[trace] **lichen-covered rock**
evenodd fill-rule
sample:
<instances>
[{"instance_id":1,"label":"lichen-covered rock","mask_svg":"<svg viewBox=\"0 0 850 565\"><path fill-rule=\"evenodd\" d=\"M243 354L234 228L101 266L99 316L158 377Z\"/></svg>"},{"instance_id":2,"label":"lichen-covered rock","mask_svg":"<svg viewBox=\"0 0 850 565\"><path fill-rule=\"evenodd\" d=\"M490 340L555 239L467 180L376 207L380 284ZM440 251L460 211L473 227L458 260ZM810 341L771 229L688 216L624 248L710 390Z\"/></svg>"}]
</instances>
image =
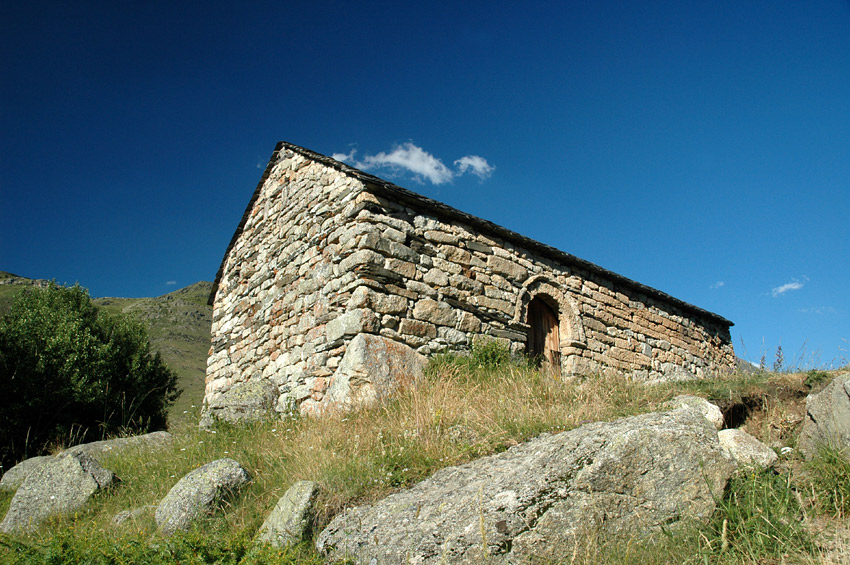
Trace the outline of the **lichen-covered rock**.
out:
<instances>
[{"instance_id":1,"label":"lichen-covered rock","mask_svg":"<svg viewBox=\"0 0 850 565\"><path fill-rule=\"evenodd\" d=\"M716 430L721 430L724 423L722 412L719 407L703 398L691 395L680 395L667 402L667 406L674 409L687 407L695 410L699 412L710 421Z\"/></svg>"},{"instance_id":2,"label":"lichen-covered rock","mask_svg":"<svg viewBox=\"0 0 850 565\"><path fill-rule=\"evenodd\" d=\"M13 497L6 515L0 526L0 531L8 533L30 531L36 528L40 522L52 516L69 513L82 507L96 491L109 487L116 479L112 472L104 468L90 455L84 452L63 454L41 464L28 475Z\"/></svg>"},{"instance_id":3,"label":"lichen-covered rock","mask_svg":"<svg viewBox=\"0 0 850 565\"><path fill-rule=\"evenodd\" d=\"M281 547L302 542L309 536L314 512L314 502L319 491L318 484L312 481L302 480L293 484L279 500L274 508L261 527L258 540L276 547Z\"/></svg>"},{"instance_id":4,"label":"lichen-covered rock","mask_svg":"<svg viewBox=\"0 0 850 565\"><path fill-rule=\"evenodd\" d=\"M193 522L204 514L213 510L217 504L227 497L236 494L250 479L250 475L238 462L229 458L223 458L207 464L189 473L179 480L157 507L155 514L155 519L161 533L170 535L179 530L187 530Z\"/></svg>"},{"instance_id":5,"label":"lichen-covered rock","mask_svg":"<svg viewBox=\"0 0 850 565\"><path fill-rule=\"evenodd\" d=\"M741 466L749 466L772 467L778 459L776 453L770 448L743 430L739 429L726 429L718 432L718 436L720 444L723 448L728 450L733 459Z\"/></svg>"},{"instance_id":6,"label":"lichen-covered rock","mask_svg":"<svg viewBox=\"0 0 850 565\"><path fill-rule=\"evenodd\" d=\"M5 472L0 480L0 490L11 492L16 491L30 474L44 464L55 459L51 456L37 456L26 459L15 465Z\"/></svg>"},{"instance_id":7,"label":"lichen-covered rock","mask_svg":"<svg viewBox=\"0 0 850 565\"><path fill-rule=\"evenodd\" d=\"M807 413L799 441L799 447L806 457L810 458L816 454L818 447L822 444L829 444L839 448L850 448L850 371L838 375L822 390L818 393L809 395L806 400Z\"/></svg>"},{"instance_id":8,"label":"lichen-covered rock","mask_svg":"<svg viewBox=\"0 0 850 565\"><path fill-rule=\"evenodd\" d=\"M719 443L714 426L695 409L682 409L627 418L608 423L595 423L554 435L547 434L503 452L460 466L443 469L419 484L370 505L350 509L337 516L318 537L317 548L331 559L351 558L357 563L438 563L478 563L488 558L492 563L521 563L538 559L557 562L570 556L577 540L590 529L603 536L634 535L664 527L674 527L680 522L708 517L715 508L715 495L721 492L736 467Z\"/></svg>"},{"instance_id":9,"label":"lichen-covered rock","mask_svg":"<svg viewBox=\"0 0 850 565\"><path fill-rule=\"evenodd\" d=\"M333 407L346 408L367 406L389 396L400 386L412 384L421 378L427 359L408 346L384 337L368 334L359 334L351 341L341 362L334 374L323 400L322 409Z\"/></svg>"},{"instance_id":10,"label":"lichen-covered rock","mask_svg":"<svg viewBox=\"0 0 850 565\"><path fill-rule=\"evenodd\" d=\"M172 440L171 434L165 431L157 431L151 433L135 436L116 438L76 445L63 451L59 455L84 452L99 460L102 455L122 452L128 449L137 449L150 451L166 447ZM0 490L9 491L16 491L30 473L44 464L53 460L54 456L36 456L22 461L8 470L0 479Z\"/></svg>"},{"instance_id":11,"label":"lichen-covered rock","mask_svg":"<svg viewBox=\"0 0 850 565\"><path fill-rule=\"evenodd\" d=\"M102 455L123 452L130 449L136 449L148 451L152 451L164 448L168 446L172 443L173 439L172 435L166 431L156 431L150 433L139 435L115 438L82 444L69 448L64 452L73 453L85 451L97 459Z\"/></svg>"},{"instance_id":12,"label":"lichen-covered rock","mask_svg":"<svg viewBox=\"0 0 850 565\"><path fill-rule=\"evenodd\" d=\"M278 397L277 389L273 383L267 380L251 380L246 382L238 383L224 393L212 397L207 400L200 423L201 427L210 427L216 419L232 423L260 421L272 415Z\"/></svg>"}]
</instances>

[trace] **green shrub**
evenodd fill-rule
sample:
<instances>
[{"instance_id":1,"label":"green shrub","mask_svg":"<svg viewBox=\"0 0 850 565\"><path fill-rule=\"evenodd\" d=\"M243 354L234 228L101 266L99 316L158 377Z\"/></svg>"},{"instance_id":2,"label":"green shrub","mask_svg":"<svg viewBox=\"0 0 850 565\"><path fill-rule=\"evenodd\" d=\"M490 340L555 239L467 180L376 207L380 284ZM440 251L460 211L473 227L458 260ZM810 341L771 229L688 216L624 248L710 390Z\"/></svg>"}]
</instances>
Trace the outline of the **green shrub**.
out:
<instances>
[{"instance_id":1,"label":"green shrub","mask_svg":"<svg viewBox=\"0 0 850 565\"><path fill-rule=\"evenodd\" d=\"M426 373L433 374L440 371L441 367L449 365L468 372L470 376L481 376L491 374L493 370L513 366L526 368L530 366L529 360L524 356L512 355L507 344L493 339L475 339L470 348L470 351L466 354L451 352L433 356L430 361Z\"/></svg>"},{"instance_id":2,"label":"green shrub","mask_svg":"<svg viewBox=\"0 0 850 565\"><path fill-rule=\"evenodd\" d=\"M22 457L36 455L48 449L52 444L87 441L126 431L143 431L165 426L166 408L177 396L175 375L157 355L152 355L144 326L136 320L99 311L93 304L86 290L78 286L64 287L52 284L48 287L28 289L16 299L9 313L0 320L0 382L4 395L4 407L0 414L0 463L5 467Z\"/></svg>"},{"instance_id":3,"label":"green shrub","mask_svg":"<svg viewBox=\"0 0 850 565\"><path fill-rule=\"evenodd\" d=\"M470 362L481 368L496 368L507 365L511 362L511 354L507 345L501 342L494 340L475 340L472 345L470 355Z\"/></svg>"},{"instance_id":4,"label":"green shrub","mask_svg":"<svg viewBox=\"0 0 850 565\"><path fill-rule=\"evenodd\" d=\"M824 371L815 370L811 370L806 373L805 384L808 388L812 388L817 385L832 378L830 374Z\"/></svg>"}]
</instances>

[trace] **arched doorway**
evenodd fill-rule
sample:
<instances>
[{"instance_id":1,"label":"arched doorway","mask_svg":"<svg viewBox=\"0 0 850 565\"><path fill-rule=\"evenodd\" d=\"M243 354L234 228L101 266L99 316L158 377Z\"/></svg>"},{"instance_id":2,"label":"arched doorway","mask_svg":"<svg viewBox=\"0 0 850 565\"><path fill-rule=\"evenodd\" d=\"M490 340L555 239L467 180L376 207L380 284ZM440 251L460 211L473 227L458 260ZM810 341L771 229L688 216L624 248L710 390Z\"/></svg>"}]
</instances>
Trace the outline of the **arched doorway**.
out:
<instances>
[{"instance_id":1,"label":"arched doorway","mask_svg":"<svg viewBox=\"0 0 850 565\"><path fill-rule=\"evenodd\" d=\"M560 355L559 322L557 312L538 295L529 302L528 309L527 322L530 327L527 345L527 354L534 359L539 359L544 369L559 373L561 364Z\"/></svg>"}]
</instances>

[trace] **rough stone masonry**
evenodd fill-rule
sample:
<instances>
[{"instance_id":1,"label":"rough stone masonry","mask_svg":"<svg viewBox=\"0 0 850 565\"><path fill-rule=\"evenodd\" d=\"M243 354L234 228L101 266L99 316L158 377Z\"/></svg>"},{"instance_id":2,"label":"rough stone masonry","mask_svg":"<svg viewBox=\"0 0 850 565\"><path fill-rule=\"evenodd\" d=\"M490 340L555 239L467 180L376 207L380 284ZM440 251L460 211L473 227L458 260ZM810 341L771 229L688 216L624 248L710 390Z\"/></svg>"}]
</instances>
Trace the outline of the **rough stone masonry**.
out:
<instances>
[{"instance_id":1,"label":"rough stone masonry","mask_svg":"<svg viewBox=\"0 0 850 565\"><path fill-rule=\"evenodd\" d=\"M467 350L476 339L497 339L516 352L530 353L557 375L614 370L638 379L704 378L734 366L729 320L566 253L397 186L325 156L282 141L276 147L225 254L210 297L214 310L205 399L209 419L212 406L240 405L235 412L219 411L212 416L299 411L304 414L319 412L330 403L326 393L351 341L360 334L376 336L394 347L407 346L424 355L447 350Z\"/></svg>"}]
</instances>

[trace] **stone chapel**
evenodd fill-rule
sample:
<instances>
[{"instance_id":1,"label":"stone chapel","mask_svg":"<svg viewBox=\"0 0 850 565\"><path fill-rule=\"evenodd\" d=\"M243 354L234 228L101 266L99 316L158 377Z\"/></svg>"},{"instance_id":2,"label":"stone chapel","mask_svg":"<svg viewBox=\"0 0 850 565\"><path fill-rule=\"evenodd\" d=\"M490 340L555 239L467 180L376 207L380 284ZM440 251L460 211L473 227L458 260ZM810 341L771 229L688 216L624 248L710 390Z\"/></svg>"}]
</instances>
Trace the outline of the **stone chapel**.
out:
<instances>
[{"instance_id":1,"label":"stone chapel","mask_svg":"<svg viewBox=\"0 0 850 565\"><path fill-rule=\"evenodd\" d=\"M395 379L415 378L417 358L446 350L465 351L478 339L499 339L514 352L535 356L554 376L612 371L641 380L703 378L735 367L729 320L569 254L400 187L328 157L286 142L279 142L226 251L209 297L213 308L212 341L206 379L205 418L257 418L270 412L311 414L352 399L354 384L370 378ZM377 376L362 375L363 355L377 360Z\"/></svg>"}]
</instances>

